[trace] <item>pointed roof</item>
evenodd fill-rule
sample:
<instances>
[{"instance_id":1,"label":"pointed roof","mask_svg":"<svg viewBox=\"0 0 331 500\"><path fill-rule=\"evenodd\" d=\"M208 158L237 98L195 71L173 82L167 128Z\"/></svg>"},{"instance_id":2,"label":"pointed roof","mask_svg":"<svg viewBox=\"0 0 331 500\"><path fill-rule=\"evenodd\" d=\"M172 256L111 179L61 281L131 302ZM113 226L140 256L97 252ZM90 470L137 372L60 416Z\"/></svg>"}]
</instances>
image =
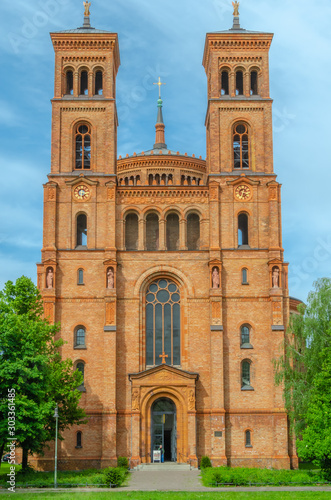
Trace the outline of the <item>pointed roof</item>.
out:
<instances>
[{"instance_id":1,"label":"pointed roof","mask_svg":"<svg viewBox=\"0 0 331 500\"><path fill-rule=\"evenodd\" d=\"M55 32L53 33L72 34L101 34L112 33L109 31L96 29L90 25L90 13L89 9L90 5L88 2L84 2L85 11L84 16L84 21L83 26L76 29L63 30Z\"/></svg>"},{"instance_id":2,"label":"pointed roof","mask_svg":"<svg viewBox=\"0 0 331 500\"><path fill-rule=\"evenodd\" d=\"M156 132L156 138L154 146L154 149L167 149L167 146L165 142L165 125L163 120L163 116L162 109L163 102L161 98L159 98L157 107L158 105L157 121L155 126Z\"/></svg>"}]
</instances>

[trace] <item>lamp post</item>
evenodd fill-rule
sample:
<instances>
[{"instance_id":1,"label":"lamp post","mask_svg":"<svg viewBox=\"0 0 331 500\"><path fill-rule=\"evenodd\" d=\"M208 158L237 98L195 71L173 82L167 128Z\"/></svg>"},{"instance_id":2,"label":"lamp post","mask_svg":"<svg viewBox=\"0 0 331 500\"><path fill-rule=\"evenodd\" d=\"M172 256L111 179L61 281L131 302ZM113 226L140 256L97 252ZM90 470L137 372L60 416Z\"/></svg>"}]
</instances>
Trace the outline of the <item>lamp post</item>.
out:
<instances>
[{"instance_id":1,"label":"lamp post","mask_svg":"<svg viewBox=\"0 0 331 500\"><path fill-rule=\"evenodd\" d=\"M58 433L58 420L59 416L58 411L58 404L56 404L55 410L54 417L56 420L56 428L55 447L55 459L54 478L54 488L57 488L57 451Z\"/></svg>"}]
</instances>

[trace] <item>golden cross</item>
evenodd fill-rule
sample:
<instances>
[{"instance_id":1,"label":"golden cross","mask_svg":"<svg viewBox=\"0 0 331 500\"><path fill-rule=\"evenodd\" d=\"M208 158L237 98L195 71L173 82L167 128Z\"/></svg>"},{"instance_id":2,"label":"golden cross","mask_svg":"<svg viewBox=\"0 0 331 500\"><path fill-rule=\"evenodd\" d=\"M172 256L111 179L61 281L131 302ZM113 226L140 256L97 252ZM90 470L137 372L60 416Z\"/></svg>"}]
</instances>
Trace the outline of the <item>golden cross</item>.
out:
<instances>
[{"instance_id":1,"label":"golden cross","mask_svg":"<svg viewBox=\"0 0 331 500\"><path fill-rule=\"evenodd\" d=\"M161 82L161 76L160 78L159 76L158 81L157 83L153 83L154 85L158 85L159 87L159 97L161 100L161 87L162 85L166 85L166 83Z\"/></svg>"},{"instance_id":2,"label":"golden cross","mask_svg":"<svg viewBox=\"0 0 331 500\"><path fill-rule=\"evenodd\" d=\"M162 358L162 364L166 364L165 358L168 358L168 354L167 356L163 351L163 354L158 356L161 358Z\"/></svg>"}]
</instances>

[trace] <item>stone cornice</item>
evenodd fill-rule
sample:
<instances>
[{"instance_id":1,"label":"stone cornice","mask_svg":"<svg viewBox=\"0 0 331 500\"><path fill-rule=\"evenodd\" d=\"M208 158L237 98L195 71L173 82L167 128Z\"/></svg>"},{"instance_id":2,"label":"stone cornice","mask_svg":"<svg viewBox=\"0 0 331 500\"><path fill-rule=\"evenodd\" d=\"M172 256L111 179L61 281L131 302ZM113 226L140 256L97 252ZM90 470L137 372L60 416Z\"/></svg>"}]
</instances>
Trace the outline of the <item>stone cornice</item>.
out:
<instances>
[{"instance_id":1,"label":"stone cornice","mask_svg":"<svg viewBox=\"0 0 331 500\"><path fill-rule=\"evenodd\" d=\"M206 161L201 159L183 156L165 155L151 155L147 156L141 156L118 159L117 161L118 173L135 169L148 168L181 168L197 170L203 173L206 173Z\"/></svg>"},{"instance_id":2,"label":"stone cornice","mask_svg":"<svg viewBox=\"0 0 331 500\"><path fill-rule=\"evenodd\" d=\"M153 203L153 200L157 199L159 204L162 202L167 203L171 200L175 200L178 202L186 202L194 198L196 202L206 203L209 198L209 188L198 186L197 188L187 187L176 187L172 188L168 187L161 188L158 186L154 188L149 186L145 188L137 187L126 188L128 187L117 188L117 204L128 203L137 203L141 204L148 203L146 204Z\"/></svg>"},{"instance_id":3,"label":"stone cornice","mask_svg":"<svg viewBox=\"0 0 331 500\"><path fill-rule=\"evenodd\" d=\"M130 381L140 379L147 378L152 375L162 372L169 373L173 375L176 375L185 379L199 380L199 373L188 372L172 366L164 365L159 365L161 366L154 367L143 371L139 373L129 374L128 376Z\"/></svg>"}]
</instances>

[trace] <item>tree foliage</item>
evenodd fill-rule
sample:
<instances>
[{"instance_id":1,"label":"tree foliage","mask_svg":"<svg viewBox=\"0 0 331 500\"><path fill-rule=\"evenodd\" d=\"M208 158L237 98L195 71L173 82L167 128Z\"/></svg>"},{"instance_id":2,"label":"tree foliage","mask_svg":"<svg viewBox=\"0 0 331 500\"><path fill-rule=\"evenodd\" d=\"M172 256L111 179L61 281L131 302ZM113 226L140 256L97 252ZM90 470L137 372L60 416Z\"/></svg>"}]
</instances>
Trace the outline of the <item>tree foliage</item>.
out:
<instances>
[{"instance_id":1,"label":"tree foliage","mask_svg":"<svg viewBox=\"0 0 331 500\"><path fill-rule=\"evenodd\" d=\"M331 470L331 279L324 278L318 280L314 285L316 289L309 294L306 306L299 306L299 314L293 315L285 338L285 355L278 360L276 368L276 383L284 383L284 394L285 404L293 427L297 437L297 447L299 456L306 460L313 460L326 470Z\"/></svg>"},{"instance_id":2,"label":"tree foliage","mask_svg":"<svg viewBox=\"0 0 331 500\"><path fill-rule=\"evenodd\" d=\"M23 276L17 280L15 284L9 281L0 293L0 450L8 439L8 397L15 389L15 436L17 445L23 448L23 466L27 467L27 457L29 453L42 453L46 443L53 440L55 436L55 427L54 410L57 403L59 407L59 436L62 440L61 432L73 425L86 422L84 410L78 406L81 394L77 389L82 382L82 375L77 371L73 371L72 360L62 360L60 350L64 342L56 339L60 325L52 325L42 317L43 305L40 293L31 280Z\"/></svg>"}]
</instances>

